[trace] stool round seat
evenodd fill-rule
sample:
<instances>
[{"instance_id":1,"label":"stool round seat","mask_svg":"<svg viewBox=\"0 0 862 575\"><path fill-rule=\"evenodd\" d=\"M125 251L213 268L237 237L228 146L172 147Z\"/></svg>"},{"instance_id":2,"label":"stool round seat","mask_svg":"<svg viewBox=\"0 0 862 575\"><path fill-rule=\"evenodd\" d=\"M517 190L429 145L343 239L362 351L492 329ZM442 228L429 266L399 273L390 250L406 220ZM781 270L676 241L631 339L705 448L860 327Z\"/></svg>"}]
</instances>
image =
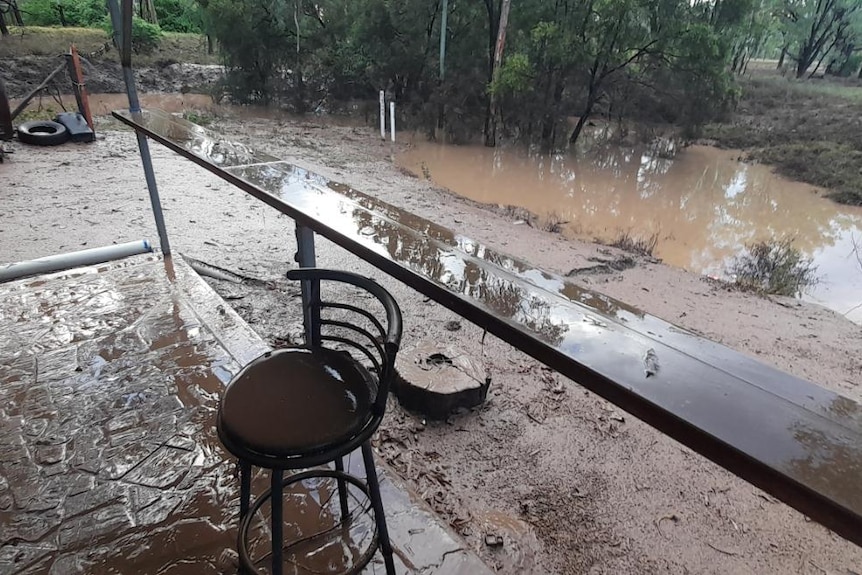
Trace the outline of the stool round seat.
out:
<instances>
[{"instance_id":1,"label":"stool round seat","mask_svg":"<svg viewBox=\"0 0 862 575\"><path fill-rule=\"evenodd\" d=\"M328 450L344 444L361 433L372 420L371 404L378 384L365 368L344 352L323 348L291 348L268 353L248 364L231 382L225 390L219 415L219 431L228 446L242 445L243 450L250 450L267 457L287 457L302 456Z\"/></svg>"}]
</instances>

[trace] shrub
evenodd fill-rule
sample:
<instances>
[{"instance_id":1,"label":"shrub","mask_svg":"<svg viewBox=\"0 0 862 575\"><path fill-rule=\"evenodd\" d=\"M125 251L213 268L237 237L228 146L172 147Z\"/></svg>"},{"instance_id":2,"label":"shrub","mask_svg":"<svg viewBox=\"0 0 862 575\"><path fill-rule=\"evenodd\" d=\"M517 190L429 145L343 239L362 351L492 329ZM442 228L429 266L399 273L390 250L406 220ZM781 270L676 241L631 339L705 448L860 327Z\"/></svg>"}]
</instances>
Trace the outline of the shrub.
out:
<instances>
[{"instance_id":1,"label":"shrub","mask_svg":"<svg viewBox=\"0 0 862 575\"><path fill-rule=\"evenodd\" d=\"M647 238L636 238L631 235L629 231L622 231L616 239L607 244L627 252L647 257L652 257L659 239L658 233L654 233Z\"/></svg>"},{"instance_id":2,"label":"shrub","mask_svg":"<svg viewBox=\"0 0 862 575\"><path fill-rule=\"evenodd\" d=\"M746 252L736 257L729 267L729 272L734 275L736 285L745 290L765 294L783 295L792 297L800 294L807 288L817 284L818 278L812 260L803 256L801 252L793 246L791 239L763 241L746 246Z\"/></svg>"},{"instance_id":3,"label":"shrub","mask_svg":"<svg viewBox=\"0 0 862 575\"><path fill-rule=\"evenodd\" d=\"M159 26L150 23L136 16L132 21L132 49L137 54L150 54L158 48L161 38L163 34ZM114 32L109 19L105 19L102 26L110 35Z\"/></svg>"},{"instance_id":4,"label":"shrub","mask_svg":"<svg viewBox=\"0 0 862 575\"><path fill-rule=\"evenodd\" d=\"M202 21L199 6L194 0L154 0L154 4L160 28L164 31L186 33L200 33Z\"/></svg>"}]
</instances>

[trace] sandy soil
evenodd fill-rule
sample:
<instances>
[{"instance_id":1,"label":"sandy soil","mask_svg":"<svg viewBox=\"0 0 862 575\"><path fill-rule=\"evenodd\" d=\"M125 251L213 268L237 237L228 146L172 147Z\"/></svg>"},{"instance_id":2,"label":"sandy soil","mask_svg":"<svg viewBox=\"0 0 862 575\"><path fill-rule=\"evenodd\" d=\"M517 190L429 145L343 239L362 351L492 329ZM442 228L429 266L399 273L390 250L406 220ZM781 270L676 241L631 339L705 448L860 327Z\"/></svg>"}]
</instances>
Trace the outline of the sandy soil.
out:
<instances>
[{"instance_id":1,"label":"sandy soil","mask_svg":"<svg viewBox=\"0 0 862 575\"><path fill-rule=\"evenodd\" d=\"M501 573L623 573L862 574L862 550L565 379L562 394L554 387L561 378L510 347L464 321L456 332L443 327L456 316L374 271L358 265L343 251L320 241L318 264L361 271L378 277L397 297L405 310L405 344L429 338L454 343L484 362L494 381L485 406L442 422L428 422L392 404L376 445L387 461ZM790 372L862 401L862 329L828 310L787 299L770 300L736 292L665 265L644 262L622 273L578 277L587 285ZM0 166L0 260L11 261L154 235L134 139L130 132L111 130L93 144L46 149L18 146L10 160ZM565 273L608 249L540 231L466 201L399 171L391 162L392 147L379 141L370 129L332 127L319 122L220 122L217 127L287 159L363 190L552 271ZM299 329L295 287L280 279L293 262L293 222L155 145L154 159L175 250L268 282L263 288L214 281L215 286L263 336L273 341L292 338ZM491 548L483 542L486 535L503 535L504 545Z\"/></svg>"}]
</instances>

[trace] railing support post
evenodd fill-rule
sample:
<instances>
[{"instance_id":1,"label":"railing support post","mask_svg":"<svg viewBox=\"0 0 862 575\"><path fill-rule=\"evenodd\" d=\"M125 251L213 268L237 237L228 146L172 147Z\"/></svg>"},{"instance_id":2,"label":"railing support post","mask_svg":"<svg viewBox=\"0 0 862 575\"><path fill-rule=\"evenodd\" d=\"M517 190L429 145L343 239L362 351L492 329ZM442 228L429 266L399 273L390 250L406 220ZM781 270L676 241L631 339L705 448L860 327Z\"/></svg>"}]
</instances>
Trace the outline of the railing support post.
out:
<instances>
[{"instance_id":1,"label":"railing support post","mask_svg":"<svg viewBox=\"0 0 862 575\"><path fill-rule=\"evenodd\" d=\"M123 0L123 9L122 14L117 0L107 0L113 31L114 41L120 52L123 75L131 113L140 113L141 109L136 89L134 75L131 65L131 38L132 4L131 0ZM138 145L150 198L151 206L160 242L160 249L165 256L171 256L171 250L156 182L148 141L142 133L136 132Z\"/></svg>"},{"instance_id":2,"label":"railing support post","mask_svg":"<svg viewBox=\"0 0 862 575\"><path fill-rule=\"evenodd\" d=\"M308 345L320 345L320 317L319 308L311 304L318 302L320 297L320 288L319 281L313 280L302 280L301 289L303 313L303 321L305 333L305 340ZM316 267L315 240L313 230L298 223L296 227L297 253L295 259L301 268L311 268Z\"/></svg>"}]
</instances>

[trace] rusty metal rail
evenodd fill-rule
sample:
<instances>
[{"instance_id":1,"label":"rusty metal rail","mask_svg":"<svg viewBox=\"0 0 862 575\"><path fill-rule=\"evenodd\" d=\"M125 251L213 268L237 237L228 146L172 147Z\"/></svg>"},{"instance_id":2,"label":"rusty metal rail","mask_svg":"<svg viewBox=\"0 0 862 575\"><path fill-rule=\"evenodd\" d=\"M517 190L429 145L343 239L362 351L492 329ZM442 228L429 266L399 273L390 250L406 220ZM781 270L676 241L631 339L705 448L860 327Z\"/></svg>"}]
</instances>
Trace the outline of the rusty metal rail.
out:
<instances>
[{"instance_id":1,"label":"rusty metal rail","mask_svg":"<svg viewBox=\"0 0 862 575\"><path fill-rule=\"evenodd\" d=\"M503 254L427 220L268 155L227 140L203 128L158 110L113 113L118 119L294 219L300 229L310 229L478 325L843 536L862 546L862 405L812 383L790 375L619 302Z\"/></svg>"}]
</instances>

